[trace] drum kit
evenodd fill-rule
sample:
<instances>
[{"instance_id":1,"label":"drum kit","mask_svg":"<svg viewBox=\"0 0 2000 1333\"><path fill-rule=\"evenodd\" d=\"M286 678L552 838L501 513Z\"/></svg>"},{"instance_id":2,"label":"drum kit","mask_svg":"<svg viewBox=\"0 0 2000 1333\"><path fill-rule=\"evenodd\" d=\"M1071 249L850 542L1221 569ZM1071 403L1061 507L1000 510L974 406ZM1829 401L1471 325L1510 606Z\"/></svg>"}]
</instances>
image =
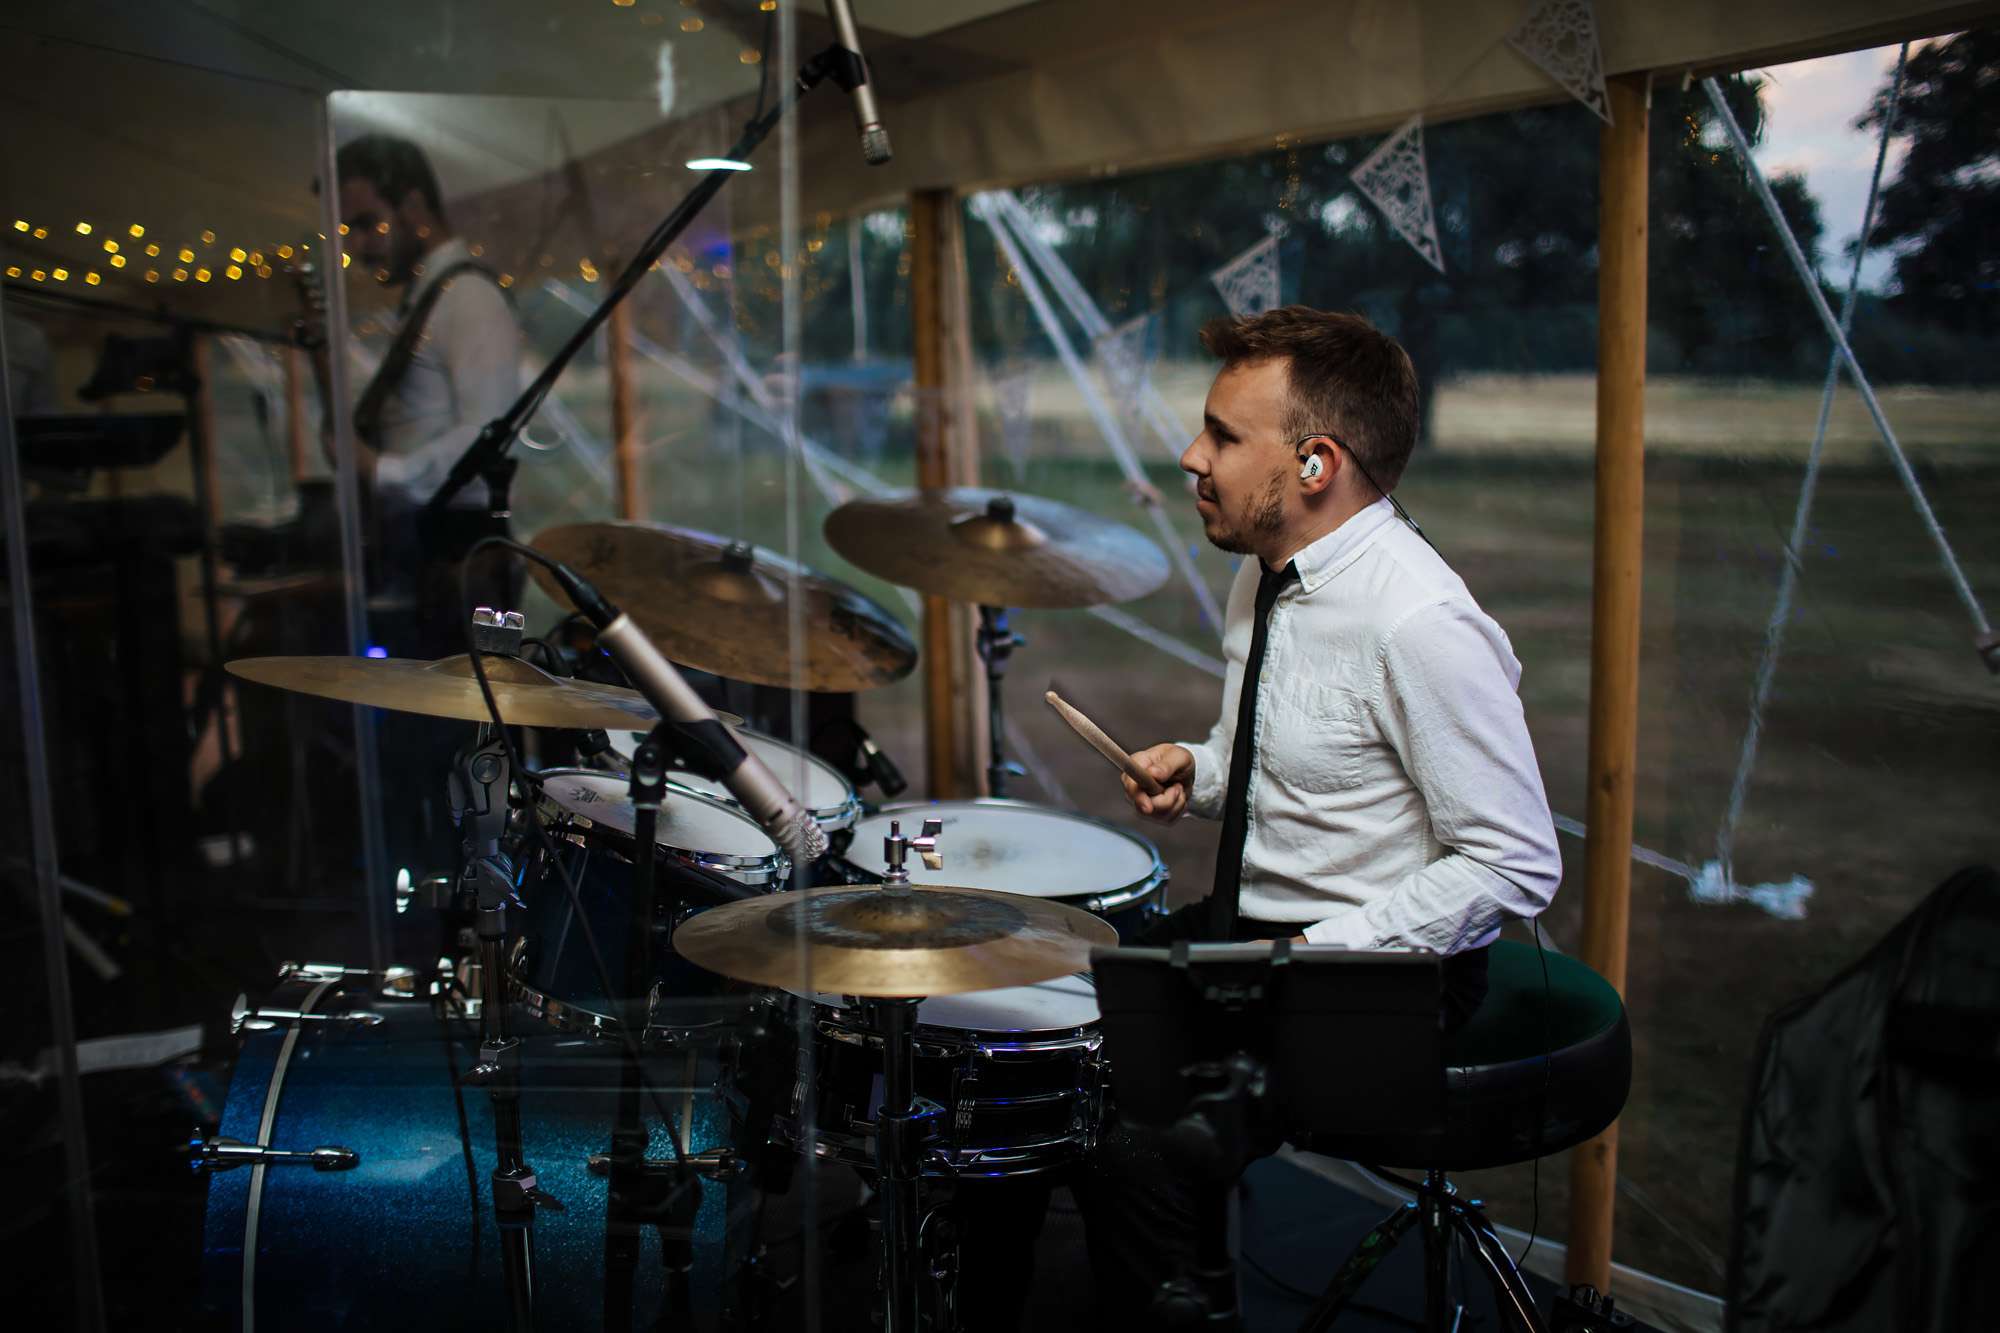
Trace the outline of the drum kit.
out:
<instances>
[{"instance_id":1,"label":"drum kit","mask_svg":"<svg viewBox=\"0 0 2000 1333\"><path fill-rule=\"evenodd\" d=\"M1014 638L1006 607L1081 607L1144 595L1165 579L1166 560L1141 534L1054 501L959 489L842 505L825 524L831 546L863 570L937 596L978 604L993 721L992 799L868 807L840 766L725 717L737 741L789 784L834 845L817 863L801 866L673 736L640 693L528 662L520 616L481 611L473 629L490 701L470 659L259 658L229 664L239 679L333 700L480 724L451 767L450 790L463 841L459 873L399 884L399 911L428 893L455 941L428 976L289 963L269 1001L237 1005L242 1046L218 1134L195 1144L196 1168L216 1171L206 1227L211 1300L251 1321L259 1279L302 1317L354 1310L356 1269L424 1245L431 1264L445 1215L470 1230L470 1252L429 1313L462 1325L481 1299L517 1327L582 1319L591 1291L628 1327L634 1300L686 1311L712 1298L720 1323L758 1323L755 1242L742 1240L740 1190L776 1191L802 1155L856 1167L878 1197L877 1299L887 1329L953 1328L951 1226L939 1213L969 1183L1074 1165L1094 1144L1106 1087L1089 957L1163 909L1168 873L1150 842L1103 821L1006 798L1001 685ZM835 693L873 689L913 670L916 646L896 619L858 590L741 543L659 525L602 522L546 530L532 544L604 590L671 660L733 680ZM343 1259L313 1264L327 1216L339 1219ZM658 1229L662 1265L637 1264L638 1235ZM399 1290L397 1324L427 1317L422 1296ZM538 730L529 761L494 722ZM648 1111L667 1124L670 1155L648 1150ZM604 1216L596 1262L577 1216Z\"/></svg>"}]
</instances>

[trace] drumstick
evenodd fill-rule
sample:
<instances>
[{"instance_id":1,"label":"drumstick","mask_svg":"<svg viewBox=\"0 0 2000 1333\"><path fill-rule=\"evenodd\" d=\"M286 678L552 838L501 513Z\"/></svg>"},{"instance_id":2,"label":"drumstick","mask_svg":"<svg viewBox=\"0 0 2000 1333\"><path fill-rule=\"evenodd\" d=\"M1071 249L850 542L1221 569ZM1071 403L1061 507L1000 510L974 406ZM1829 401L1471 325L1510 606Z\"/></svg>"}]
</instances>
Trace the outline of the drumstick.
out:
<instances>
[{"instance_id":1,"label":"drumstick","mask_svg":"<svg viewBox=\"0 0 2000 1333\"><path fill-rule=\"evenodd\" d=\"M1126 774L1149 796L1161 796L1165 791L1153 776L1086 716L1065 701L1052 689L1045 693L1046 700L1079 737Z\"/></svg>"}]
</instances>

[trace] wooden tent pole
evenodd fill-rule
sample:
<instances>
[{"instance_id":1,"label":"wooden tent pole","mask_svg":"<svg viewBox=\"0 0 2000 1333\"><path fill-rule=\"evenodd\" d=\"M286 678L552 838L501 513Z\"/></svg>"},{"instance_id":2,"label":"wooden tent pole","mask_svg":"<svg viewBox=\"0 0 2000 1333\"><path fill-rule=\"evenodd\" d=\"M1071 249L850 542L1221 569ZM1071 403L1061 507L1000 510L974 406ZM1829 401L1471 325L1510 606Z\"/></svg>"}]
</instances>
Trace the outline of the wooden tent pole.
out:
<instances>
[{"instance_id":1,"label":"wooden tent pole","mask_svg":"<svg viewBox=\"0 0 2000 1333\"><path fill-rule=\"evenodd\" d=\"M604 329L604 351L609 380L611 429L614 443L616 504L619 519L638 522L643 516L644 503L639 468L639 422L635 387L631 371L630 314L624 302L614 305Z\"/></svg>"},{"instance_id":2,"label":"wooden tent pole","mask_svg":"<svg viewBox=\"0 0 2000 1333\"><path fill-rule=\"evenodd\" d=\"M917 483L923 490L977 484L977 443L969 408L971 368L967 283L961 205L955 190L916 190L910 197L912 263L910 281L917 416ZM961 799L982 794L985 746L984 693L974 643L974 609L927 595L923 601L922 651L928 784L933 799Z\"/></svg>"},{"instance_id":3,"label":"wooden tent pole","mask_svg":"<svg viewBox=\"0 0 2000 1333\"><path fill-rule=\"evenodd\" d=\"M1637 72L1607 82L1612 123L1600 132L1600 230L1596 466L1585 892L1580 958L1625 993L1638 702L1639 630L1643 561L1642 539L1648 228L1648 75ZM1567 1267L1568 1280L1609 1290L1617 1162L1617 1123L1572 1152Z\"/></svg>"}]
</instances>

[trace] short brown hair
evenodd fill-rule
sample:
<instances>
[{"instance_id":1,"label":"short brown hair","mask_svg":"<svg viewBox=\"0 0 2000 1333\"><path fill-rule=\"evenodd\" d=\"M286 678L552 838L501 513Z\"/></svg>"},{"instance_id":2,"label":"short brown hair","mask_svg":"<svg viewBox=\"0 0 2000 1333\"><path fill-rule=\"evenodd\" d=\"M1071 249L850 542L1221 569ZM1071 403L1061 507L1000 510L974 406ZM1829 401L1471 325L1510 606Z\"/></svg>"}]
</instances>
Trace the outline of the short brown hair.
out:
<instances>
[{"instance_id":1,"label":"short brown hair","mask_svg":"<svg viewBox=\"0 0 2000 1333\"><path fill-rule=\"evenodd\" d=\"M1418 381L1412 361L1400 345L1357 314L1329 312L1298 305L1276 308L1257 315L1216 317L1200 329L1201 344L1228 367L1280 357L1287 361L1292 399L1282 426L1293 440L1317 433L1332 433L1360 457L1365 472L1386 491L1397 485L1416 443L1420 418Z\"/></svg>"}]
</instances>

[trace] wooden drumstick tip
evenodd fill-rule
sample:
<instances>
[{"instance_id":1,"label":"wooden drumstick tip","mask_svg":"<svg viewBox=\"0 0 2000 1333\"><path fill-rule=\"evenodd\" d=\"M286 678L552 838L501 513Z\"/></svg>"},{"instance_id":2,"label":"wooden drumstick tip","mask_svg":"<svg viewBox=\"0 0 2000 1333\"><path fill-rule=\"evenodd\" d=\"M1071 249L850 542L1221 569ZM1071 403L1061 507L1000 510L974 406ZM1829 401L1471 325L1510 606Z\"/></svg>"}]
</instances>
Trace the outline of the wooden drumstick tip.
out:
<instances>
[{"instance_id":1,"label":"wooden drumstick tip","mask_svg":"<svg viewBox=\"0 0 2000 1333\"><path fill-rule=\"evenodd\" d=\"M1152 775L1086 716L1062 699L1054 689L1045 692L1045 700L1080 738L1128 776L1149 796L1164 795L1164 790Z\"/></svg>"}]
</instances>

